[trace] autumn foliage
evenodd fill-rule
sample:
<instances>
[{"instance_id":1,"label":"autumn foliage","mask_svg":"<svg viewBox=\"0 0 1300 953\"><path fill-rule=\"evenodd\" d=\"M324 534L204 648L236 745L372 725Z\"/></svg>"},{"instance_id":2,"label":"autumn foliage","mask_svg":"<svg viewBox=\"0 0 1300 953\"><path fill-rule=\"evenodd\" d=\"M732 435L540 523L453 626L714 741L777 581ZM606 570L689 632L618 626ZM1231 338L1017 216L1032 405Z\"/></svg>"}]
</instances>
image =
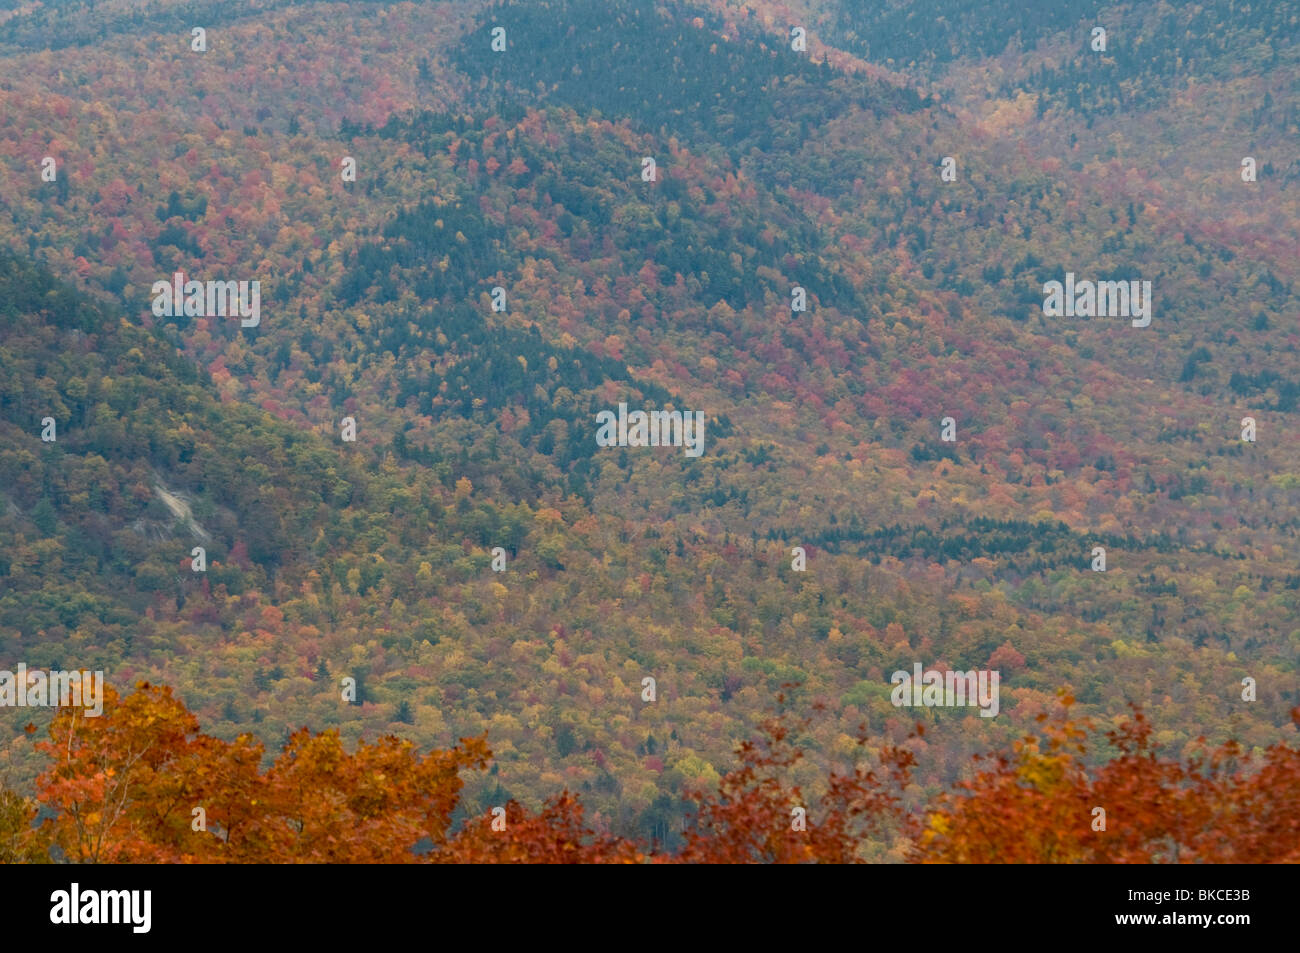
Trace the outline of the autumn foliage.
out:
<instances>
[{"instance_id":1,"label":"autumn foliage","mask_svg":"<svg viewBox=\"0 0 1300 953\"><path fill-rule=\"evenodd\" d=\"M354 745L398 732L422 753L486 732L529 819L565 785L580 793L583 815L557 806L568 824L668 843L673 855L754 860L1014 857L1173 856L1122 790L1100 790L1109 719L1059 765L1045 737L1027 766L1010 744L1066 683L1090 714L1110 719L1139 697L1162 752L1190 757L1197 736L1236 737L1257 759L1223 761L1225 777L1254 778L1269 744L1290 743L1300 592L1295 526L1300 516L1300 278L1297 60L1282 3L1121 3L1100 56L1068 3L482 0L459 3L301 3L3 3L0 45L0 661L86 666L170 686L220 744L185 728L174 749L97 777L98 726L76 727L81 753L12 747L19 793L0 794L3 856L300 858L448 856L433 819L353 789L395 751ZM1000 671L1009 719L926 714L923 742L889 700L889 674L913 667ZM1044 315L1043 285L1066 276L1157 279L1154 325ZM662 448L598 448L593 415L627 400L629 407L698 409L708 417L703 459ZM152 284L180 272L196 280L261 280L263 318L256 329L214 314L154 314ZM791 730L789 764L731 759L786 678L832 706L807 735ZM446 834L480 859L532 852L511 806L504 840L465 771ZM1221 825L1186 764L1172 777L1180 832ZM1011 800L955 789L974 751L1007 752L983 763ZM883 744L916 757L909 786L895 791ZM190 12L202 8L211 48L189 49ZM339 736L301 739L292 758L279 750L300 724ZM509 56L490 52L496 25L510 24ZM860 793L853 753L881 782ZM22 833L49 816L50 849ZM200 845L189 812L202 803L210 821ZM798 22L812 27L804 54L789 42ZM339 704L340 678L356 679L355 704ZM671 704L640 699L648 675ZM875 737L855 750L854 727L865 719ZM1179 853L1225 850L1209 835ZM355 823L376 841L343 844ZM296 783L320 798L293 804ZM1088 568L1099 545L1111 569ZM680 804L697 789L695 822Z\"/></svg>"},{"instance_id":2,"label":"autumn foliage","mask_svg":"<svg viewBox=\"0 0 1300 953\"><path fill-rule=\"evenodd\" d=\"M451 749L420 756L409 743L388 737L346 753L337 731L295 733L276 760L263 771L263 745L244 734L229 743L201 733L196 719L168 688L144 684L123 700L109 688L103 717L89 719L78 709L61 709L40 747L53 761L38 781L38 799L57 814L41 828L66 859L79 862L278 862L391 863L417 860L412 848L424 838L436 845L444 842L461 786L460 769L485 766L489 752L483 739L466 739ZM203 807L205 832L194 831L194 808Z\"/></svg>"},{"instance_id":3,"label":"autumn foliage","mask_svg":"<svg viewBox=\"0 0 1300 953\"><path fill-rule=\"evenodd\" d=\"M1119 754L1094 771L1084 763L1086 727L1063 717L1055 721L1041 714L1042 733L1016 742L1012 755L998 754L957 792L944 796L930 816L919 851L920 859L939 862L1098 863L1255 863L1300 861L1300 750L1280 744L1269 747L1260 757L1252 758L1235 742L1207 748L1186 762L1167 760L1156 754L1150 721L1136 708L1131 718L1105 736ZM1105 829L1096 829L1097 807L1105 811ZM1292 716L1300 724L1299 707Z\"/></svg>"},{"instance_id":4,"label":"autumn foliage","mask_svg":"<svg viewBox=\"0 0 1300 953\"><path fill-rule=\"evenodd\" d=\"M491 815L473 819L442 849L434 852L429 859L438 863L633 863L646 861L647 856L642 847L630 841L617 839L592 829L585 821L583 806L574 795L566 791L548 801L539 812L532 814L513 800L504 805L504 830L493 830Z\"/></svg>"},{"instance_id":5,"label":"autumn foliage","mask_svg":"<svg viewBox=\"0 0 1300 953\"><path fill-rule=\"evenodd\" d=\"M903 809L901 793L908 783L915 758L907 748L889 746L881 751L877 766L859 765L851 771L832 773L815 811L801 787L786 780L804 756L795 739L809 723L783 714L766 720L760 738L740 745L741 766L723 777L716 792L696 792L695 826L687 832L687 843L676 859L686 862L723 863L767 862L772 863L845 863L868 859L859 853L882 838L892 838L903 843L916 822ZM803 831L794 830L794 810L804 808ZM858 746L866 745L865 732L859 732Z\"/></svg>"},{"instance_id":6,"label":"autumn foliage","mask_svg":"<svg viewBox=\"0 0 1300 953\"><path fill-rule=\"evenodd\" d=\"M1086 758L1090 724L1071 718L1072 697L1064 696L1055 715L1039 715L1040 730L1018 741L1011 752L979 757L972 777L920 804L912 775L917 760L906 744L868 752L851 768L831 769L815 797L790 780L804 756L797 741L810 722L783 712L765 722L760 737L740 746L740 764L711 791L697 791L683 847L673 852L614 836L587 821L581 801L565 790L534 813L512 800L499 812L454 821L463 786L461 771L486 769L491 755L484 737L463 739L451 749L421 755L409 743L390 736L346 750L337 732L296 732L269 765L261 744L246 734L228 742L207 735L169 688L142 683L125 699L109 688L103 716L88 719L80 709L61 708L39 748L49 759L33 801L0 791L0 859L9 862L151 863L196 862L277 863L641 863L846 863L868 861L999 863L1295 862L1300 859L1300 749L1278 744L1253 757L1231 741L1182 761L1163 758L1155 750L1150 722L1139 710L1104 737L1117 754L1096 768ZM38 803L49 817L35 824Z\"/></svg>"}]
</instances>

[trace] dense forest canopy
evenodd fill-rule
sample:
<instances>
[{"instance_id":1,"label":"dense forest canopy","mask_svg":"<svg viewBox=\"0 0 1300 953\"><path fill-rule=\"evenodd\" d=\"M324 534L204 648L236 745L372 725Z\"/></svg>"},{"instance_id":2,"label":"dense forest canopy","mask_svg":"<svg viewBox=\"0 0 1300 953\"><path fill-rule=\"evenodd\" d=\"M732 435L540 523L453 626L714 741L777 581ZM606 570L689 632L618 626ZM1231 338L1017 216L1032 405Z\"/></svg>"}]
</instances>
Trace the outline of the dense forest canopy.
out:
<instances>
[{"instance_id":1,"label":"dense forest canopy","mask_svg":"<svg viewBox=\"0 0 1300 953\"><path fill-rule=\"evenodd\" d=\"M623 859L649 846L700 860L691 811L749 789L739 745L758 736L777 694L799 723L796 759L766 765L813 800L846 795L831 779L913 758L896 825L851 839L856 859L902 860L903 826L930 809L982 831L954 791L1011 797L1015 771L981 778L969 755L1008 751L1070 692L1077 716L1186 768L1206 745L1238 744L1287 791L1300 657L1300 396L1297 13L1285 4L776 0L135 3L0 3L0 668L99 669L126 699L142 680L175 694L130 702L177 720L176 763L213 751L274 787L286 744L345 751L359 774L390 758L410 785L445 785L417 822L479 860L496 849L468 822L501 805L541 840L554 825ZM65 713L1 707L3 815L74 786L22 729L57 730ZM1001 672L999 715L893 703L890 676L924 667ZM198 281L260 281L261 322L151 311L152 286L179 273ZM618 408L703 414L706 451L596 444L595 415ZM1068 280L1152 282L1153 319L1046 313L1043 286ZM1079 753L1074 791L1134 795L1103 744ZM408 851L412 817L385 814L383 850ZM184 851L162 827L126 850ZM1215 830L1189 794L1186 832ZM958 835L934 856L981 859Z\"/></svg>"}]
</instances>

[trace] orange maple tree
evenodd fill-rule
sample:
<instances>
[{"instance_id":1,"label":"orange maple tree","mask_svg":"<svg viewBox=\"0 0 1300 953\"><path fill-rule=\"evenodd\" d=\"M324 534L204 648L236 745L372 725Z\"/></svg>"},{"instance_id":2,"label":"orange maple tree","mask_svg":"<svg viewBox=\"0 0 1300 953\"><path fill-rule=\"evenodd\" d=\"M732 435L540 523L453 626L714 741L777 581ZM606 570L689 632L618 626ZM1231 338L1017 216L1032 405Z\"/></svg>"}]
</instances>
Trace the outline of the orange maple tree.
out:
<instances>
[{"instance_id":1,"label":"orange maple tree","mask_svg":"<svg viewBox=\"0 0 1300 953\"><path fill-rule=\"evenodd\" d=\"M1073 699L1067 695L1055 720L1040 713L1041 733L1016 742L1013 753L978 759L990 765L937 800L919 843L917 859L928 862L995 863L1081 862L1086 863L1259 863L1300 861L1300 749L1277 743L1254 757L1233 740L1212 748L1199 738L1201 753L1187 761L1164 759L1155 752L1150 721L1136 706L1127 720L1104 736L1119 754L1093 770L1083 761L1090 722L1069 717ZM1292 719L1300 725L1300 707L1292 710Z\"/></svg>"},{"instance_id":2,"label":"orange maple tree","mask_svg":"<svg viewBox=\"0 0 1300 953\"><path fill-rule=\"evenodd\" d=\"M419 859L412 848L425 837L435 845L444 843L462 784L460 769L485 766L490 753L483 738L465 739L451 750L419 755L410 743L389 737L347 753L336 731L295 733L268 770L262 771L263 745L246 734L229 743L201 733L196 719L168 688L143 683L124 699L109 687L102 716L88 719L80 708L61 709L49 728L49 740L38 745L54 762L38 779L38 798L56 814L41 827L65 858L78 862L409 862Z\"/></svg>"}]
</instances>

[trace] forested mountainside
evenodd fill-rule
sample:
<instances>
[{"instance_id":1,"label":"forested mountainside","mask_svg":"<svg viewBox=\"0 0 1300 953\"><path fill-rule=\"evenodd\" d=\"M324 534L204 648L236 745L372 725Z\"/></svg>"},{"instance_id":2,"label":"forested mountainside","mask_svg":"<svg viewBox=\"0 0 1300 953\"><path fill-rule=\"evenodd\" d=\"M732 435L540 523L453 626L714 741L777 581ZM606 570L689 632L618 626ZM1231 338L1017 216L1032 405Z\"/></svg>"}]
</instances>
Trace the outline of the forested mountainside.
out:
<instances>
[{"instance_id":1,"label":"forested mountainside","mask_svg":"<svg viewBox=\"0 0 1300 953\"><path fill-rule=\"evenodd\" d=\"M1085 714L1112 728L1140 703L1163 754L1185 756L1201 735L1254 748L1294 739L1300 647L1300 325L1297 320L1300 200L1300 12L1280 2L974 4L965 0L294 2L0 3L0 609L0 666L99 669L125 695L138 679L168 685L216 738L252 733L274 753L303 725L358 745L392 732L424 750L487 732L493 771L467 780L463 811L575 791L608 831L681 843L687 791L725 776L780 692L808 721L792 776L815 791L866 726L869 754L900 744L916 755L914 805L970 775L969 754L1009 746L1068 688ZM895 706L890 674L927 667L1001 671L1000 713ZM597 445L597 414L620 408L701 413L704 449ZM155 284L193 280L261 282L260 321L157 309ZM1046 283L1150 281L1149 319L1047 313ZM19 729L51 713L8 708L7 786L28 791L44 762Z\"/></svg>"}]
</instances>

